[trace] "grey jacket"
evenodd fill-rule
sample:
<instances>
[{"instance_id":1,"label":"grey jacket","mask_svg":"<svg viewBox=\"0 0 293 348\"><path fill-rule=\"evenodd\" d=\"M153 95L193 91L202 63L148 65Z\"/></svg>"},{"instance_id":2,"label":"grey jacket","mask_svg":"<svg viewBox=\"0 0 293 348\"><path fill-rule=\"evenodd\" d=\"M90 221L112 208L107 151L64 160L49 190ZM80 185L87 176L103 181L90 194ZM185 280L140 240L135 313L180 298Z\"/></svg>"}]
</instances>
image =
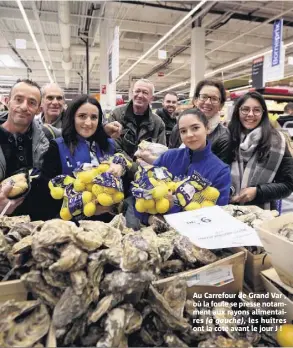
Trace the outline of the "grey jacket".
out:
<instances>
[{"instance_id":1,"label":"grey jacket","mask_svg":"<svg viewBox=\"0 0 293 348\"><path fill-rule=\"evenodd\" d=\"M42 130L42 127L38 121L33 120L32 125L32 147L33 155L32 153L33 161L33 167L37 169L41 169L42 164L44 155L48 149L49 145L49 141ZM0 180L5 179L6 175L6 162L0 143ZM7 112L0 114L0 122L3 123L7 118L8 113Z\"/></svg>"}]
</instances>

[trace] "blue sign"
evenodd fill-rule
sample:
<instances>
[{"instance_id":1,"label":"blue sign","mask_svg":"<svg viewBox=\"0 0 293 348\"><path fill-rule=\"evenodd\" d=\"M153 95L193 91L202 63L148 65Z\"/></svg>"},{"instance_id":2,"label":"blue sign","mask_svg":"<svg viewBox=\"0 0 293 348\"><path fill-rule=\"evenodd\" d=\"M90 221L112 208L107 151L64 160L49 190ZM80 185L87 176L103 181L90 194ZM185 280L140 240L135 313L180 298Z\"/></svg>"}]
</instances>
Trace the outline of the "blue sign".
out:
<instances>
[{"instance_id":1,"label":"blue sign","mask_svg":"<svg viewBox=\"0 0 293 348\"><path fill-rule=\"evenodd\" d=\"M279 19L281 20L276 20L274 23L273 31L272 44L272 67L280 64L281 47L282 41L283 23L283 19Z\"/></svg>"}]
</instances>

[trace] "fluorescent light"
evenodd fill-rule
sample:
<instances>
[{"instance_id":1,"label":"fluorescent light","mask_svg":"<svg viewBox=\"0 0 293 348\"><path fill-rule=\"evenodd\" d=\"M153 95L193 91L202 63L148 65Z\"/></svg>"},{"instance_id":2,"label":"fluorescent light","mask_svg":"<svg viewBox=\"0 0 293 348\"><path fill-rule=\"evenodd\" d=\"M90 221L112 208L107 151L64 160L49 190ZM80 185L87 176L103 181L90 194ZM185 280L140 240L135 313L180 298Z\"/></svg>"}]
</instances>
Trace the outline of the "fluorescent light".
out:
<instances>
[{"instance_id":1,"label":"fluorescent light","mask_svg":"<svg viewBox=\"0 0 293 348\"><path fill-rule=\"evenodd\" d=\"M120 80L127 74L138 64L151 53L165 41L175 30L179 27L190 17L208 0L203 0L196 6L183 18L172 28L154 45L145 53L132 65L121 75L115 80L116 83Z\"/></svg>"},{"instance_id":2,"label":"fluorescent light","mask_svg":"<svg viewBox=\"0 0 293 348\"><path fill-rule=\"evenodd\" d=\"M154 95L155 95L168 91L168 90L183 86L191 82L189 81L191 80L186 80L186 81L175 84L168 87L158 92L154 93Z\"/></svg>"},{"instance_id":3,"label":"fluorescent light","mask_svg":"<svg viewBox=\"0 0 293 348\"><path fill-rule=\"evenodd\" d=\"M28 18L24 9L22 5L21 0L16 0L17 3L20 11L22 14L23 18L25 22L29 32L34 43L37 51L42 62L48 77L50 82L51 82L52 84L53 80L50 73L48 69L45 61L41 51L38 43L35 36L30 24Z\"/></svg>"},{"instance_id":4,"label":"fluorescent light","mask_svg":"<svg viewBox=\"0 0 293 348\"><path fill-rule=\"evenodd\" d=\"M229 89L230 92L235 91L241 90L244 89L250 88L253 86L251 85L247 85L245 86L239 87L237 88Z\"/></svg>"},{"instance_id":5,"label":"fluorescent light","mask_svg":"<svg viewBox=\"0 0 293 348\"><path fill-rule=\"evenodd\" d=\"M24 65L18 60L13 59L10 55L6 54L0 54L0 65L1 67L18 68L24 68Z\"/></svg>"}]
</instances>

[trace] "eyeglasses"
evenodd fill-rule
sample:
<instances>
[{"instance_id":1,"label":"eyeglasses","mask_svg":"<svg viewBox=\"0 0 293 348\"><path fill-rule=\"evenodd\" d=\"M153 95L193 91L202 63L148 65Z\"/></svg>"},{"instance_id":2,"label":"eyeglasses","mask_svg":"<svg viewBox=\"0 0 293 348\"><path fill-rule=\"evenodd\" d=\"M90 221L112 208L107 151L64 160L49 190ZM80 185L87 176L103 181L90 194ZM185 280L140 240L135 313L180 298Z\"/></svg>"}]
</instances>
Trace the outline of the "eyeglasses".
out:
<instances>
[{"instance_id":1,"label":"eyeglasses","mask_svg":"<svg viewBox=\"0 0 293 348\"><path fill-rule=\"evenodd\" d=\"M261 116L263 113L263 109L261 107L257 107L251 108L247 106L243 106L241 107L240 108L240 112L245 116L247 116L252 110L253 115L256 116Z\"/></svg>"},{"instance_id":2,"label":"eyeglasses","mask_svg":"<svg viewBox=\"0 0 293 348\"><path fill-rule=\"evenodd\" d=\"M220 103L220 98L219 98L216 96L211 96L204 94L199 94L199 98L197 98L201 101L206 102L209 98L212 105L213 104L215 105Z\"/></svg>"}]
</instances>

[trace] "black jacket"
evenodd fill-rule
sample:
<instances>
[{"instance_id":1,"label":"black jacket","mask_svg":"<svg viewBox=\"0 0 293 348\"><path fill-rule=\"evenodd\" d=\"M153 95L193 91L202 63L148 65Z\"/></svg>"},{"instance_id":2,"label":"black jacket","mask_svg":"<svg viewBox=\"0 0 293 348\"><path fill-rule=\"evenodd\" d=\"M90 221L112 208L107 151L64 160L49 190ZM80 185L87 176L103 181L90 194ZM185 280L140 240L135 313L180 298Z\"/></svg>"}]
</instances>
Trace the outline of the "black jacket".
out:
<instances>
[{"instance_id":1,"label":"black jacket","mask_svg":"<svg viewBox=\"0 0 293 348\"><path fill-rule=\"evenodd\" d=\"M211 142L212 146L212 152L220 159L225 163L230 165L232 162L232 153L230 145L230 135L228 129L221 124L219 124L212 133L209 134L207 138ZM177 148L182 144L179 132L178 125L175 125L172 131L169 141L169 148Z\"/></svg>"},{"instance_id":2,"label":"black jacket","mask_svg":"<svg viewBox=\"0 0 293 348\"><path fill-rule=\"evenodd\" d=\"M171 117L168 112L163 108L161 108L156 110L156 114L162 119L165 125L166 137L166 141L168 147L169 145L169 139L173 129L176 124L176 119Z\"/></svg>"},{"instance_id":3,"label":"black jacket","mask_svg":"<svg viewBox=\"0 0 293 348\"><path fill-rule=\"evenodd\" d=\"M283 116L279 116L279 119L278 117L277 121L280 125L282 128L287 121L293 122L293 115L281 115ZM293 128L293 126L289 125L291 126L288 128Z\"/></svg>"}]
</instances>

